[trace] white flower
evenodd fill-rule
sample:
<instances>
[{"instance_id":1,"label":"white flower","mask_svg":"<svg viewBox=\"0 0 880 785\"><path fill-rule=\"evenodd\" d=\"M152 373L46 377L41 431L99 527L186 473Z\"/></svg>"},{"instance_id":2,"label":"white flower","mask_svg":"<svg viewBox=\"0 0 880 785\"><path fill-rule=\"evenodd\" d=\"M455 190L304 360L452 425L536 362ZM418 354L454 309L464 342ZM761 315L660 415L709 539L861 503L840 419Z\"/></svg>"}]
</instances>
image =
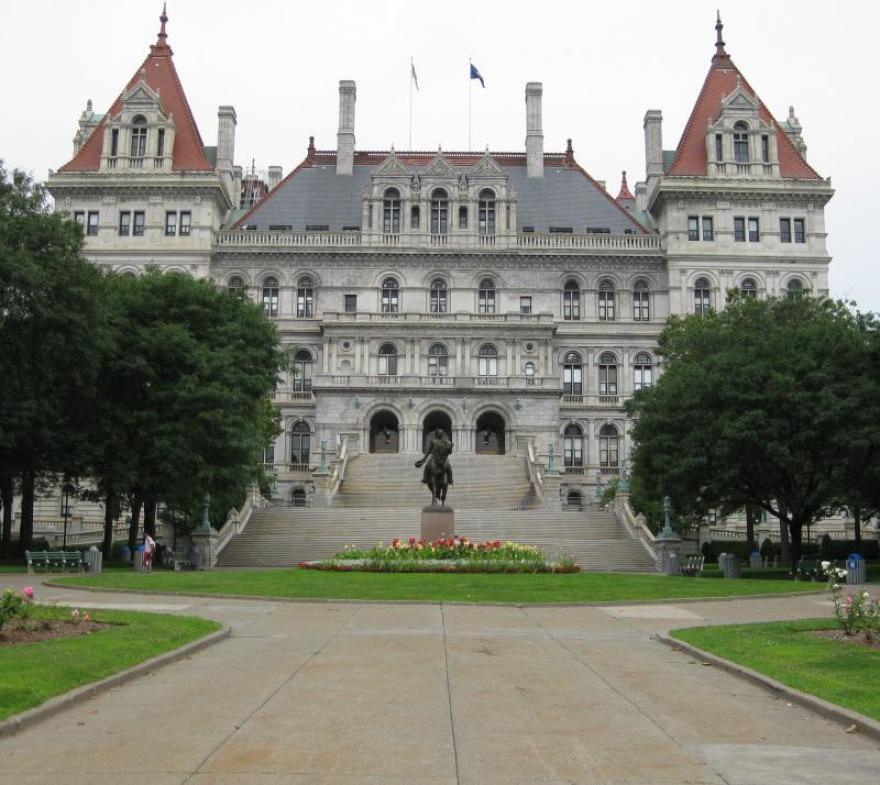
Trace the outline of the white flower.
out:
<instances>
[{"instance_id":1,"label":"white flower","mask_svg":"<svg viewBox=\"0 0 880 785\"><path fill-rule=\"evenodd\" d=\"M838 590L841 588L839 584L835 583L834 583L832 587L834 590Z\"/></svg>"},{"instance_id":2,"label":"white flower","mask_svg":"<svg viewBox=\"0 0 880 785\"><path fill-rule=\"evenodd\" d=\"M828 561L822 561L821 564L822 569L826 571L830 568L830 562Z\"/></svg>"},{"instance_id":3,"label":"white flower","mask_svg":"<svg viewBox=\"0 0 880 785\"><path fill-rule=\"evenodd\" d=\"M870 599L870 595L869 592L865 591L862 596L863 596L864 599Z\"/></svg>"}]
</instances>

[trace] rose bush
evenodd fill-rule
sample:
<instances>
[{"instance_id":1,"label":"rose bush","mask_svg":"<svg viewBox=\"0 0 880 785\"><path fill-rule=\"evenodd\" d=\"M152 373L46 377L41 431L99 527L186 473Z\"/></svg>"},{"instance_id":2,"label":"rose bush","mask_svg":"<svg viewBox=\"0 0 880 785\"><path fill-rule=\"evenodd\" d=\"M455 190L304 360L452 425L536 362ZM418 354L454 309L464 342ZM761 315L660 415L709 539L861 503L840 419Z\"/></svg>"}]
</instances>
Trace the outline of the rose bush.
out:
<instances>
[{"instance_id":1,"label":"rose bush","mask_svg":"<svg viewBox=\"0 0 880 785\"><path fill-rule=\"evenodd\" d=\"M861 632L867 641L872 641L875 634L880 633L880 600L871 597L868 591L846 593L844 587L838 581L846 579L847 571L841 567L833 566L831 562L822 561L820 567L828 579L828 588L831 593L834 616L846 636L850 636Z\"/></svg>"}]
</instances>

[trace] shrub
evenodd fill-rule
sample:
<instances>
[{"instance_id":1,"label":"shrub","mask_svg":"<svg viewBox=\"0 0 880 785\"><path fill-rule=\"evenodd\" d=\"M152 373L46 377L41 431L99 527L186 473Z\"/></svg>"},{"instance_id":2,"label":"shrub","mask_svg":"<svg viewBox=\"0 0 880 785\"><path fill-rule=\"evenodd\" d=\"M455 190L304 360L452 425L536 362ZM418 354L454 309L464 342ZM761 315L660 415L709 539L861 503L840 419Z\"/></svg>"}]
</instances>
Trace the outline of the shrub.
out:
<instances>
[{"instance_id":1,"label":"shrub","mask_svg":"<svg viewBox=\"0 0 880 785\"><path fill-rule=\"evenodd\" d=\"M778 549L769 538L765 538L760 547L760 553L763 559L770 559L778 555Z\"/></svg>"},{"instance_id":2,"label":"shrub","mask_svg":"<svg viewBox=\"0 0 880 785\"><path fill-rule=\"evenodd\" d=\"M6 589L0 597L0 630L9 623L17 619L23 620L29 618L32 605L33 590L27 586L22 594L10 589Z\"/></svg>"}]
</instances>

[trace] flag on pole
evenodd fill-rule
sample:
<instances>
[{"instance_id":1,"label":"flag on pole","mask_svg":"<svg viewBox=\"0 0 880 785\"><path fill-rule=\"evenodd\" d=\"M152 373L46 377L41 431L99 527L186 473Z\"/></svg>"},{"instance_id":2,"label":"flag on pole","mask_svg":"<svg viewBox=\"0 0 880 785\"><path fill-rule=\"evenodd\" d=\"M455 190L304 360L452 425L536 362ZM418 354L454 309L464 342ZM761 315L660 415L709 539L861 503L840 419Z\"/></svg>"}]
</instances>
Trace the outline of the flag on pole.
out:
<instances>
[{"instance_id":1,"label":"flag on pole","mask_svg":"<svg viewBox=\"0 0 880 785\"><path fill-rule=\"evenodd\" d=\"M412 58L411 61L411 78L414 83L417 91L419 89L417 75Z\"/></svg>"},{"instance_id":2,"label":"flag on pole","mask_svg":"<svg viewBox=\"0 0 880 785\"><path fill-rule=\"evenodd\" d=\"M483 88L485 88L485 84L482 76L477 68L471 62L470 67L470 78L471 80L475 79L479 80Z\"/></svg>"}]
</instances>

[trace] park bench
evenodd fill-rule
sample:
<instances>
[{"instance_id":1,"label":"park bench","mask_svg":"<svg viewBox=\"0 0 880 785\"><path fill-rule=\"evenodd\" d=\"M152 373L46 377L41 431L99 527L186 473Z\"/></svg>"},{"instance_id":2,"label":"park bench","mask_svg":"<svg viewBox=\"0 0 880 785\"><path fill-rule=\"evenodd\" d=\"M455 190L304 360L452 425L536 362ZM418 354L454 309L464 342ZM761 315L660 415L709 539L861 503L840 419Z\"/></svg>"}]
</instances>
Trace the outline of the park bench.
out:
<instances>
[{"instance_id":1,"label":"park bench","mask_svg":"<svg viewBox=\"0 0 880 785\"><path fill-rule=\"evenodd\" d=\"M687 557L680 568L680 573L683 575L694 577L701 574L703 570L705 558L702 556L693 555Z\"/></svg>"},{"instance_id":2,"label":"park bench","mask_svg":"<svg viewBox=\"0 0 880 785\"><path fill-rule=\"evenodd\" d=\"M28 572L33 573L38 569L43 569L44 571L59 570L66 572L70 570L80 571L84 568L80 551L25 551Z\"/></svg>"}]
</instances>

